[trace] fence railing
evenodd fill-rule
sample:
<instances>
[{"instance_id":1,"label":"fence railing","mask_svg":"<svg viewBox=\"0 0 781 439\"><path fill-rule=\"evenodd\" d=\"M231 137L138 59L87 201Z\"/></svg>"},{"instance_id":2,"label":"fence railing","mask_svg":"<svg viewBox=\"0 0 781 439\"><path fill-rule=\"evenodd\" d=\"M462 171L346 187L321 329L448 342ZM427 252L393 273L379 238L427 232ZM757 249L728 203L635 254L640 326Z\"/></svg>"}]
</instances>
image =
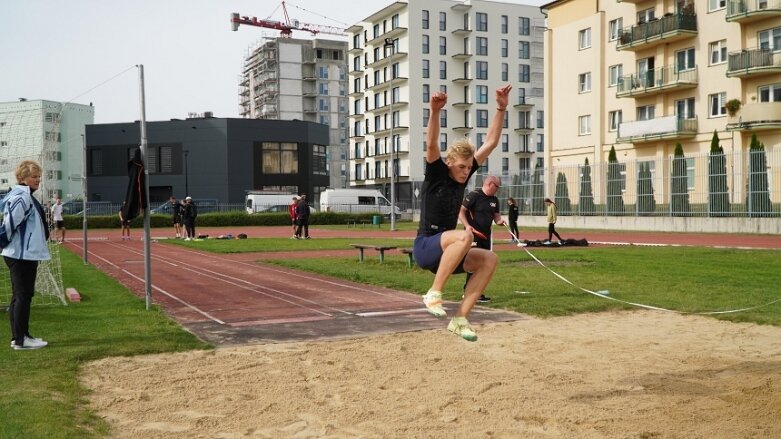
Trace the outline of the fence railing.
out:
<instances>
[{"instance_id":1,"label":"fence railing","mask_svg":"<svg viewBox=\"0 0 781 439\"><path fill-rule=\"evenodd\" d=\"M503 186L498 194L504 207L507 197L514 197L524 215L541 215L545 213L544 198L552 198L557 203L559 215L604 216L730 217L781 217L781 149L768 150L763 150L725 154L721 153L646 159L600 164L560 166L535 170L524 174L503 177ZM479 176L474 185L480 186L482 180Z\"/></svg>"}]
</instances>

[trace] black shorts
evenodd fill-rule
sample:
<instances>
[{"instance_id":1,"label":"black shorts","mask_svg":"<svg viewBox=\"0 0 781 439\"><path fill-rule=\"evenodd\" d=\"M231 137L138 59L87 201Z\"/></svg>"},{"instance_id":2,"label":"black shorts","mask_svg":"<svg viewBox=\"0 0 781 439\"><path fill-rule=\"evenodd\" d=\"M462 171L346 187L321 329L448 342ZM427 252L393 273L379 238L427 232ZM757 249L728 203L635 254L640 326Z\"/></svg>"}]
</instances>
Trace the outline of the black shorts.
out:
<instances>
[{"instance_id":1,"label":"black shorts","mask_svg":"<svg viewBox=\"0 0 781 439\"><path fill-rule=\"evenodd\" d=\"M177 215L172 218L172 224L175 225L179 224L180 226L183 222L182 217L183 216Z\"/></svg>"},{"instance_id":2,"label":"black shorts","mask_svg":"<svg viewBox=\"0 0 781 439\"><path fill-rule=\"evenodd\" d=\"M437 272L443 252L441 245L442 232L438 234L429 236L419 236L414 240L413 249L413 257L420 267L428 270L433 273ZM466 272L464 268L465 256L456 268L452 274L458 274Z\"/></svg>"},{"instance_id":3,"label":"black shorts","mask_svg":"<svg viewBox=\"0 0 781 439\"><path fill-rule=\"evenodd\" d=\"M58 229L64 229L65 227L65 225L64 220L59 220L55 221L55 228Z\"/></svg>"}]
</instances>

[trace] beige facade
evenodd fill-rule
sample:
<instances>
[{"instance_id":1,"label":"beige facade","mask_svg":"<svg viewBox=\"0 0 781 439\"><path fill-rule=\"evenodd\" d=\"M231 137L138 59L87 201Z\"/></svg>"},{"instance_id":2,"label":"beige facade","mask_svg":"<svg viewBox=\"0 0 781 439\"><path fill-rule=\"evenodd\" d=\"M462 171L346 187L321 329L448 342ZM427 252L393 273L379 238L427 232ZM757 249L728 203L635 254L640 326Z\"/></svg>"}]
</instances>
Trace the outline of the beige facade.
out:
<instances>
[{"instance_id":1,"label":"beige facade","mask_svg":"<svg viewBox=\"0 0 781 439\"><path fill-rule=\"evenodd\" d=\"M545 39L546 175L546 191L553 193L556 180L556 166L579 166L588 160L591 165L604 165L613 146L620 162L652 162L658 164L652 171L662 176L670 174L669 164L677 143L681 144L686 157L708 155L715 130L725 154L739 155L748 151L752 133L756 133L769 155L776 161L781 148L781 0L558 0L543 6L549 16ZM769 178L774 203L780 202L781 183L777 163ZM741 202L746 176L730 179L733 202ZM658 203L669 198L669 184L660 178L657 189ZM734 113L728 110L727 101L736 100L742 104ZM692 191L702 190L708 179L691 186ZM707 166L707 160L697 160L697 166ZM707 175L707 169L691 171ZM628 196L635 189L627 185ZM594 175L598 187L600 175Z\"/></svg>"}]
</instances>

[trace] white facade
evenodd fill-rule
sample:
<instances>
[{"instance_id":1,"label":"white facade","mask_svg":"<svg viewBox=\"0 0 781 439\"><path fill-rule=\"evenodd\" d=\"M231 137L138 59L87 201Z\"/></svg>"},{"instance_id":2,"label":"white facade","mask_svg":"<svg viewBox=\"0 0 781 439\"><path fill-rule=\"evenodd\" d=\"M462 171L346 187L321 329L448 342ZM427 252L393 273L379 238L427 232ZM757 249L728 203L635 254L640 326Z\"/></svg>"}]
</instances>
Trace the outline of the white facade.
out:
<instances>
[{"instance_id":1,"label":"white facade","mask_svg":"<svg viewBox=\"0 0 781 439\"><path fill-rule=\"evenodd\" d=\"M94 124L94 106L39 100L25 101L0 103L0 191L4 192L16 183L14 172L19 162L26 159L36 160L41 164L43 171L41 188L38 193L42 201L47 202L58 196L64 199L82 198L83 140L86 124Z\"/></svg>"},{"instance_id":2,"label":"white facade","mask_svg":"<svg viewBox=\"0 0 781 439\"><path fill-rule=\"evenodd\" d=\"M349 28L350 132L350 169L352 186L377 188L388 197L391 167L396 170L399 206L413 207L416 201L415 191L423 181L425 141L429 96L440 89L448 93L448 103L443 112L440 146L443 150L456 139L466 136L478 147L487 133L487 126L495 110L495 89L512 83L511 106L500 144L479 172L495 174L509 182L513 176L527 172L532 168L544 149L543 53L544 19L539 7L479 0L466 1L431 0L393 3ZM392 138L395 145L395 155L390 147Z\"/></svg>"},{"instance_id":3,"label":"white facade","mask_svg":"<svg viewBox=\"0 0 781 439\"><path fill-rule=\"evenodd\" d=\"M330 187L337 188L347 187L349 175L347 165L347 81L346 42L320 39L306 40L287 38L263 39L258 46L250 50L245 60L244 70L240 85L240 115L245 118L311 121L328 125L330 129L330 143L327 149L330 180Z\"/></svg>"}]
</instances>

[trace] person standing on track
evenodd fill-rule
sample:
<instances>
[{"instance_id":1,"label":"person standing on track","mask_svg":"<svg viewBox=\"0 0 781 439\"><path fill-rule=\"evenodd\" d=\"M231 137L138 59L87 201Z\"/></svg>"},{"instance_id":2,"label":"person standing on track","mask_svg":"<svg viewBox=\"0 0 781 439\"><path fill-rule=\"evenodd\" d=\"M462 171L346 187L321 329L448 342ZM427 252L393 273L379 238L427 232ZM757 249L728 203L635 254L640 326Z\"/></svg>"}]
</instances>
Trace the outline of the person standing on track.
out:
<instances>
[{"instance_id":1,"label":"person standing on track","mask_svg":"<svg viewBox=\"0 0 781 439\"><path fill-rule=\"evenodd\" d=\"M507 201L508 205L508 217L509 227L511 235L511 242L516 243L520 243L520 239L519 234L517 223L519 215L519 208L513 197L509 197Z\"/></svg>"},{"instance_id":2,"label":"person standing on track","mask_svg":"<svg viewBox=\"0 0 781 439\"><path fill-rule=\"evenodd\" d=\"M556 205L550 198L546 198L544 201L547 207L548 234L548 239L543 243L550 246L553 234L558 238L558 245L563 245L563 241L562 239L555 229L555 224L557 220L557 210Z\"/></svg>"},{"instance_id":3,"label":"person standing on track","mask_svg":"<svg viewBox=\"0 0 781 439\"><path fill-rule=\"evenodd\" d=\"M123 213L124 207L125 209L126 202L123 202L118 214L120 220L121 226L121 240L131 240L130 233L130 222L124 218Z\"/></svg>"},{"instance_id":4,"label":"person standing on track","mask_svg":"<svg viewBox=\"0 0 781 439\"><path fill-rule=\"evenodd\" d=\"M500 213L499 202L496 194L501 185L498 177L489 174L484 180L481 188L471 192L464 199L459 212L459 218L465 229L473 234L476 247L491 251L491 230L493 222L499 225L505 225ZM477 301L481 303L489 302L490 298L481 293ZM464 293L473 273L467 271L466 281L464 285Z\"/></svg>"},{"instance_id":5,"label":"person standing on track","mask_svg":"<svg viewBox=\"0 0 781 439\"><path fill-rule=\"evenodd\" d=\"M432 271L435 275L434 281L423 299L428 312L438 317L446 317L447 313L442 304L442 290L452 274L468 272L473 273L460 306L448 326L448 330L469 341L477 341L477 335L469 323L467 317L493 276L498 260L494 253L481 248L472 248L473 234L467 230L456 230L459 212L467 182L496 147L500 139L511 85L507 85L496 90L496 110L484 142L478 150L465 138L455 142L448 147L444 160L439 149L440 114L447 101L447 94L443 92L434 93L430 99L430 111L426 141L426 161L424 181L422 186L420 224L413 248L413 256L420 267Z\"/></svg>"},{"instance_id":6,"label":"person standing on track","mask_svg":"<svg viewBox=\"0 0 781 439\"><path fill-rule=\"evenodd\" d=\"M293 196L292 201L289 206L289 215L291 220L292 226L293 235L290 239L297 239L296 229L297 231L297 225L296 208L298 203L299 197L297 196Z\"/></svg>"},{"instance_id":7,"label":"person standing on track","mask_svg":"<svg viewBox=\"0 0 781 439\"><path fill-rule=\"evenodd\" d=\"M302 194L295 208L297 223L297 228L294 237L297 239L311 239L309 232L309 224L310 208L306 199L306 194Z\"/></svg>"},{"instance_id":8,"label":"person standing on track","mask_svg":"<svg viewBox=\"0 0 781 439\"><path fill-rule=\"evenodd\" d=\"M183 211L182 216L187 236L185 240L189 241L190 240L196 239L195 229L195 225L197 214L197 207L190 196L185 197L185 203L183 207Z\"/></svg>"},{"instance_id":9,"label":"person standing on track","mask_svg":"<svg viewBox=\"0 0 781 439\"><path fill-rule=\"evenodd\" d=\"M55 223L55 237L54 235L55 242L64 243L65 235L65 225L63 215L63 208L61 198L57 197L54 204L51 209L52 218Z\"/></svg>"},{"instance_id":10,"label":"person standing on track","mask_svg":"<svg viewBox=\"0 0 781 439\"><path fill-rule=\"evenodd\" d=\"M175 231L175 238L181 238L183 234L182 232L183 216L183 207L181 203L177 201L176 197L170 196L169 202L171 206L172 214L172 221Z\"/></svg>"},{"instance_id":11,"label":"person standing on track","mask_svg":"<svg viewBox=\"0 0 781 439\"><path fill-rule=\"evenodd\" d=\"M9 268L12 296L8 310L12 337L10 346L15 350L40 349L49 343L30 335L29 326L31 303L34 293L39 261L50 260L50 255L47 243L49 235L43 207L31 194L40 187L42 169L36 161L24 160L16 167L15 175L18 183L3 200L1 208L3 213L2 231L9 240L2 250L4 261Z\"/></svg>"}]
</instances>

